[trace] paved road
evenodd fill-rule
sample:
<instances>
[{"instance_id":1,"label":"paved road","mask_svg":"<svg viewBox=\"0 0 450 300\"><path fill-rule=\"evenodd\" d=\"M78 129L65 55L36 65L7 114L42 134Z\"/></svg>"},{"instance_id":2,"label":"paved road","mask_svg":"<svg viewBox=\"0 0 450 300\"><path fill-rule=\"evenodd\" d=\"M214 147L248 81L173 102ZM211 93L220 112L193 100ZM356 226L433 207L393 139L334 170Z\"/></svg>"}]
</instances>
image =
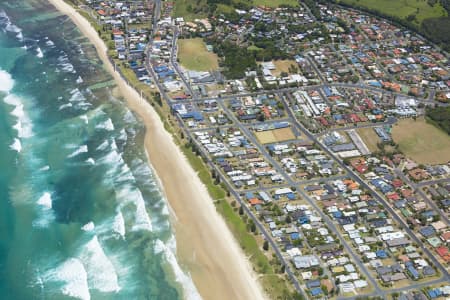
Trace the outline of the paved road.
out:
<instances>
[{"instance_id":1,"label":"paved road","mask_svg":"<svg viewBox=\"0 0 450 300\"><path fill-rule=\"evenodd\" d=\"M311 207L315 209L327 226L339 239L343 245L347 253L352 257L352 261L357 265L359 269L369 281L374 288L375 288L377 292L381 293L382 291L371 274L358 256L354 253L355 251L349 246L347 242L331 220L317 205L315 201L308 196L303 190L297 188L297 192L301 195L303 199L307 200ZM221 100L219 103L228 115L228 117L234 121L245 135L258 149L260 154L262 154L267 161L275 168L278 173L282 175L285 181L291 186L296 186L296 184L291 178L284 170L269 154L266 150L256 139L253 134L249 131L247 127L239 123L235 116L231 113L223 106L223 102ZM293 118L292 114L290 118Z\"/></svg>"},{"instance_id":2,"label":"paved road","mask_svg":"<svg viewBox=\"0 0 450 300\"><path fill-rule=\"evenodd\" d=\"M253 96L270 93L278 93L291 92L299 90L315 90L320 89L324 87L333 87L353 89L360 89L373 92L380 93L388 93L394 96L407 96L406 94L392 92L384 89L371 86L360 83L355 84L349 83L333 83L329 84L325 84L302 86L296 87L282 88L274 90L262 90L254 92L246 92L238 94L228 95L222 95L218 97L213 97L197 98L192 100L195 101L211 100L226 99L233 99L238 97ZM442 103L438 101L420 98L417 98L408 96L409 97L415 99L417 102L432 105L445 106L449 106L449 103Z\"/></svg>"},{"instance_id":3,"label":"paved road","mask_svg":"<svg viewBox=\"0 0 450 300\"><path fill-rule=\"evenodd\" d=\"M441 221L443 221L448 227L450 224L450 222L446 214L437 206L435 202L428 197L420 187L419 187L406 176L404 174L401 169L395 168L394 170L395 174L411 187L412 187L414 191L418 193L419 195L428 205L430 207L435 211L439 213Z\"/></svg>"},{"instance_id":4,"label":"paved road","mask_svg":"<svg viewBox=\"0 0 450 300\"><path fill-rule=\"evenodd\" d=\"M416 184L417 187L423 187L437 184L446 183L450 183L450 178L441 178L443 179L438 179L426 181L424 181L417 183Z\"/></svg>"},{"instance_id":5,"label":"paved road","mask_svg":"<svg viewBox=\"0 0 450 300\"><path fill-rule=\"evenodd\" d=\"M226 177L218 168L207 154L203 153L205 155L208 165L215 170L230 191L244 209L245 213L254 221L257 227L271 246L277 256L286 267L286 272L288 276L293 283L296 290L303 295L306 296L297 278L293 273L290 262L286 261L276 242L272 238L264 226L241 198L238 192L235 190ZM354 253L353 249L349 246L332 221L316 204L313 200L300 189L298 191L319 214L328 226L341 240L346 250L352 257L354 262L359 268L374 287L376 291L373 295L386 295L394 291L402 291L422 286L423 284L412 285L407 287L389 291L381 290L374 278L368 271L360 259ZM297 122L294 123L297 129L319 145L323 151L336 161L348 174L351 177L361 185L370 191L374 198L384 205L394 218L398 224L403 226L406 231L418 245L423 245L419 239L413 234L402 220L384 200L381 196L363 181L351 169L346 166L326 147L320 143L315 136ZM227 114L258 149L286 180L290 186L294 186L298 184L292 180L280 166L255 139L249 129L238 122L233 114L229 113L228 109L224 106L223 101L219 101L219 103ZM149 55L147 56L146 65L156 84L163 98L170 104L172 101L164 91L155 74L149 61ZM444 275L445 280L449 280L449 275L447 271L425 247L423 247L425 252ZM160 14L160 1L155 1L154 28L155 33L157 29L157 24ZM380 91L379 89L363 86L344 84L336 84L333 86L353 88L360 88L375 91ZM183 122L180 122L181 128L192 140L197 142L190 131L185 127ZM285 103L291 119L296 120L289 106ZM297 88L292 89L281 89L277 91L268 91L270 92L282 92L296 90ZM172 60L173 65L182 80L184 78ZM234 95L215 99L229 99L237 96ZM146 52L148 54L151 48L152 38ZM183 80L189 90L191 88L188 82ZM306 90L323 86L317 86L315 87L304 87ZM196 99L193 93L194 98L193 102L202 100ZM250 93L249 95L255 95L259 93ZM199 144L199 149L205 150ZM423 103L429 100L422 99ZM172 54L176 51L172 48ZM259 92L260 93L266 93L267 91Z\"/></svg>"},{"instance_id":6,"label":"paved road","mask_svg":"<svg viewBox=\"0 0 450 300\"><path fill-rule=\"evenodd\" d=\"M384 207L394 219L399 226L401 226L417 245L422 248L425 253L430 259L434 265L438 268L443 275L446 280L449 280L450 278L449 274L447 270L425 246L421 240L415 235L409 227L403 220L394 210L384 199L380 194L371 187L363 180L350 168L341 161L329 148L324 145L312 134L298 122L295 122L296 126L309 138L315 142L323 151L331 157L349 174L352 179L360 184L360 186L364 188L369 191L373 198L383 205ZM289 114L293 117L292 111L289 106L288 110ZM285 103L287 107L287 103Z\"/></svg>"}]
</instances>

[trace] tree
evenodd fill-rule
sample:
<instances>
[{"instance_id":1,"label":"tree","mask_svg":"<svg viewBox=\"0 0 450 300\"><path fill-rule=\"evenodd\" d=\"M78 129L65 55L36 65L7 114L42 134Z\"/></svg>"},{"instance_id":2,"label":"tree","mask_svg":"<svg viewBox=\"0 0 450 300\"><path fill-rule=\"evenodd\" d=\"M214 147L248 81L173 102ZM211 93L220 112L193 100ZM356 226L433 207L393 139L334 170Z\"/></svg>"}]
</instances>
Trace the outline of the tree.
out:
<instances>
[{"instance_id":1,"label":"tree","mask_svg":"<svg viewBox=\"0 0 450 300\"><path fill-rule=\"evenodd\" d=\"M267 240L265 240L263 244L263 249L266 251L268 251L269 247L269 244Z\"/></svg>"},{"instance_id":2,"label":"tree","mask_svg":"<svg viewBox=\"0 0 450 300\"><path fill-rule=\"evenodd\" d=\"M239 215L243 215L244 213L243 207L241 206L240 205L239 211Z\"/></svg>"}]
</instances>

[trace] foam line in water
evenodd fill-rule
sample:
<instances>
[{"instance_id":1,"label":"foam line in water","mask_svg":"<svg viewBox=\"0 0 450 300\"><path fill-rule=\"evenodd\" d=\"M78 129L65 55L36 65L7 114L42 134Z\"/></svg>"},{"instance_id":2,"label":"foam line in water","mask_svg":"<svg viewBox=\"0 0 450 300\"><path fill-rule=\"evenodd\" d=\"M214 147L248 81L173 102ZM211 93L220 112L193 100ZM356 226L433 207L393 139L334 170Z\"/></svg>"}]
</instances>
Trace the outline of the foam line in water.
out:
<instances>
[{"instance_id":1,"label":"foam line in water","mask_svg":"<svg viewBox=\"0 0 450 300\"><path fill-rule=\"evenodd\" d=\"M17 151L19 153L21 152L22 148L20 140L17 138L15 138L13 144L10 145L10 148L13 150Z\"/></svg>"},{"instance_id":2,"label":"foam line in water","mask_svg":"<svg viewBox=\"0 0 450 300\"><path fill-rule=\"evenodd\" d=\"M98 240L97 236L94 236L84 247L80 256L80 257L87 269L87 275L90 288L98 290L102 292L118 292L120 289L116 272L113 265L104 252L104 251Z\"/></svg>"},{"instance_id":3,"label":"foam line in water","mask_svg":"<svg viewBox=\"0 0 450 300\"><path fill-rule=\"evenodd\" d=\"M3 92L9 93L12 89L14 85L14 81L9 73L0 69L0 91Z\"/></svg>"},{"instance_id":4,"label":"foam line in water","mask_svg":"<svg viewBox=\"0 0 450 300\"><path fill-rule=\"evenodd\" d=\"M81 146L76 150L68 156L68 158L72 158L82 153L84 153L88 152L88 147L87 145L83 145Z\"/></svg>"},{"instance_id":5,"label":"foam line in water","mask_svg":"<svg viewBox=\"0 0 450 300\"><path fill-rule=\"evenodd\" d=\"M10 114L19 120L13 128L17 130L19 138L27 138L33 135L32 127L32 123L26 112L25 112L23 103L21 98L14 94L10 94L4 98L4 102L14 107Z\"/></svg>"},{"instance_id":6,"label":"foam line in water","mask_svg":"<svg viewBox=\"0 0 450 300\"><path fill-rule=\"evenodd\" d=\"M42 206L46 208L47 209L51 209L52 207L52 201L51 194L48 192L46 192L38 199L37 204Z\"/></svg>"},{"instance_id":7,"label":"foam line in water","mask_svg":"<svg viewBox=\"0 0 450 300\"><path fill-rule=\"evenodd\" d=\"M94 230L95 229L95 225L92 221L90 222L89 222L81 227L82 230L88 232L90 232Z\"/></svg>"},{"instance_id":8,"label":"foam line in water","mask_svg":"<svg viewBox=\"0 0 450 300\"><path fill-rule=\"evenodd\" d=\"M157 254L163 252L164 257L171 267L173 272L175 276L175 280L182 286L184 293L184 298L191 300L200 300L202 299L190 276L184 273L178 263L175 255L173 251L168 247L160 240L158 239L155 243L154 249Z\"/></svg>"},{"instance_id":9,"label":"foam line in water","mask_svg":"<svg viewBox=\"0 0 450 300\"><path fill-rule=\"evenodd\" d=\"M35 55L39 58L43 58L44 56L43 52L42 52L41 48L38 47L36 50L37 54Z\"/></svg>"},{"instance_id":10,"label":"foam line in water","mask_svg":"<svg viewBox=\"0 0 450 300\"><path fill-rule=\"evenodd\" d=\"M92 165L95 165L95 160L92 158L88 158L85 162Z\"/></svg>"},{"instance_id":11,"label":"foam line in water","mask_svg":"<svg viewBox=\"0 0 450 300\"><path fill-rule=\"evenodd\" d=\"M98 129L104 129L108 131L112 131L114 130L114 126L111 119L109 118L103 123L98 124L95 128Z\"/></svg>"},{"instance_id":12,"label":"foam line in water","mask_svg":"<svg viewBox=\"0 0 450 300\"><path fill-rule=\"evenodd\" d=\"M48 272L44 277L44 281L63 282L63 285L60 291L65 295L79 299L84 300L90 300L90 295L87 278L87 273L82 263L79 259L75 258L70 258L55 269Z\"/></svg>"},{"instance_id":13,"label":"foam line in water","mask_svg":"<svg viewBox=\"0 0 450 300\"><path fill-rule=\"evenodd\" d=\"M120 210L114 218L113 225L112 227L114 232L118 233L122 238L125 236L125 223L124 218L121 212Z\"/></svg>"}]
</instances>

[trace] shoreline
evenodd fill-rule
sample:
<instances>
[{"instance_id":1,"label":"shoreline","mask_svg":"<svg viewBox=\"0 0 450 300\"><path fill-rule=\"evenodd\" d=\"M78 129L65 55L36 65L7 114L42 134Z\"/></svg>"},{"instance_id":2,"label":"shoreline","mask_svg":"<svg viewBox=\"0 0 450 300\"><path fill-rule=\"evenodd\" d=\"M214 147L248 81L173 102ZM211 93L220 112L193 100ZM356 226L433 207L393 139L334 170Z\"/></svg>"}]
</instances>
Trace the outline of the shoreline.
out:
<instances>
[{"instance_id":1,"label":"shoreline","mask_svg":"<svg viewBox=\"0 0 450 300\"><path fill-rule=\"evenodd\" d=\"M223 219L218 213L206 188L179 148L175 143L170 133L165 130L162 120L150 104L141 98L137 91L128 85L113 68L107 56L107 48L90 23L71 6L62 0L48 0L60 12L68 16L95 47L98 55L102 61L106 70L112 75L128 107L139 116L146 128L144 145L150 165L156 172L163 194L167 200L177 244L177 256L182 267L188 270L197 289L203 299L267 299L251 265Z\"/></svg>"}]
</instances>

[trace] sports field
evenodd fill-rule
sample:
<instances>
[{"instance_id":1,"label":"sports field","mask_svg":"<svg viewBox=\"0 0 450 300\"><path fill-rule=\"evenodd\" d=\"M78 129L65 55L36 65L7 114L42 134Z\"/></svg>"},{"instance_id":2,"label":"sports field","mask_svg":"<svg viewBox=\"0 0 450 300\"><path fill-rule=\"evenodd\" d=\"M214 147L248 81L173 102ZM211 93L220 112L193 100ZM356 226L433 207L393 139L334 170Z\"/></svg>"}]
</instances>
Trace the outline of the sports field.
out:
<instances>
[{"instance_id":1,"label":"sports field","mask_svg":"<svg viewBox=\"0 0 450 300\"><path fill-rule=\"evenodd\" d=\"M432 125L427 123L424 118L418 118L417 121L410 119L406 119L400 120L397 124L393 126L392 135L394 141L399 144L400 150L407 156L419 163L427 164L432 164L445 163L450 161L450 136L443 131Z\"/></svg>"},{"instance_id":2,"label":"sports field","mask_svg":"<svg viewBox=\"0 0 450 300\"><path fill-rule=\"evenodd\" d=\"M207 51L206 46L201 38L195 38L193 39L182 39L178 40L178 57L182 66L187 69L197 71L209 71L218 69L218 60L217 55L211 52Z\"/></svg>"},{"instance_id":3,"label":"sports field","mask_svg":"<svg viewBox=\"0 0 450 300\"><path fill-rule=\"evenodd\" d=\"M379 11L380 12L386 15L396 16L404 19L408 16L412 14L416 14L416 24L420 24L424 19L438 17L447 15L444 9L439 3L439 1L433 6L429 5L427 0L356 0L341 0L341 2L355 6L360 6Z\"/></svg>"},{"instance_id":4,"label":"sports field","mask_svg":"<svg viewBox=\"0 0 450 300\"><path fill-rule=\"evenodd\" d=\"M296 138L291 129L289 128L284 128L280 129L270 130L259 132L255 132L255 136L256 136L260 143L265 144L280 142L290 140L292 140Z\"/></svg>"}]
</instances>

